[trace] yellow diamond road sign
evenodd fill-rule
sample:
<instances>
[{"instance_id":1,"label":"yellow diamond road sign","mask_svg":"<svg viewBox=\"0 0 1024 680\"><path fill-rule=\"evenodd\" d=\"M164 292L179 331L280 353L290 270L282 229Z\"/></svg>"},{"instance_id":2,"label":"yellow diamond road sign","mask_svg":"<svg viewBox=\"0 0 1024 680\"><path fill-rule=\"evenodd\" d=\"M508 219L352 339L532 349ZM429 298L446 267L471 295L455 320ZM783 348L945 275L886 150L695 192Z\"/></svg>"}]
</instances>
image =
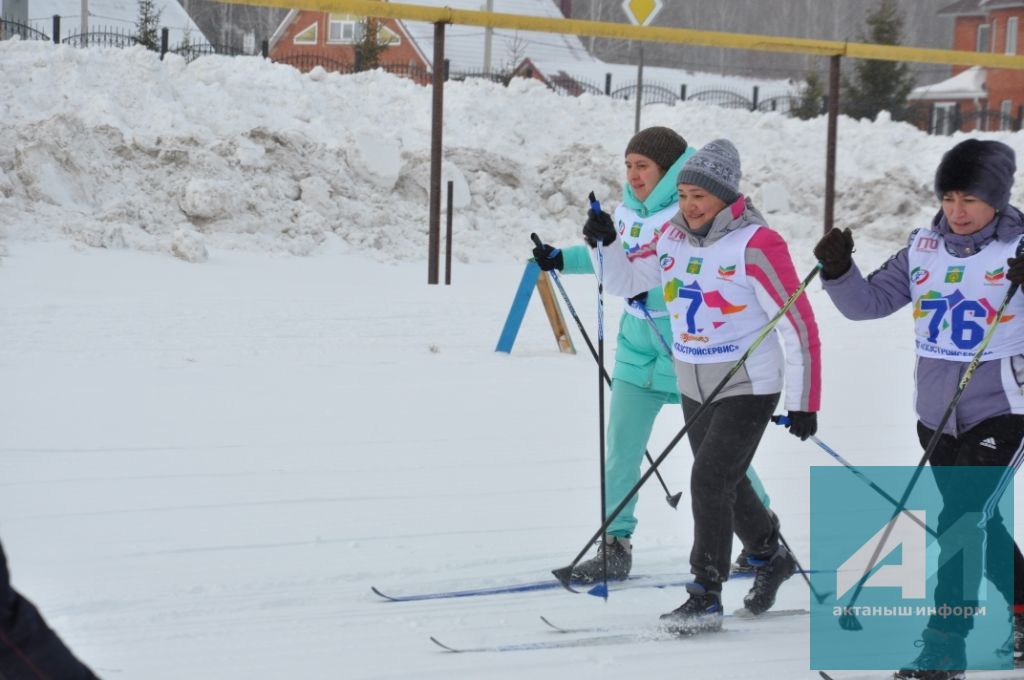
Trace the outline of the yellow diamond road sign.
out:
<instances>
[{"instance_id":1,"label":"yellow diamond road sign","mask_svg":"<svg viewBox=\"0 0 1024 680\"><path fill-rule=\"evenodd\" d=\"M633 24L643 26L648 25L663 7L663 0L624 0L622 5L623 9L630 20Z\"/></svg>"}]
</instances>

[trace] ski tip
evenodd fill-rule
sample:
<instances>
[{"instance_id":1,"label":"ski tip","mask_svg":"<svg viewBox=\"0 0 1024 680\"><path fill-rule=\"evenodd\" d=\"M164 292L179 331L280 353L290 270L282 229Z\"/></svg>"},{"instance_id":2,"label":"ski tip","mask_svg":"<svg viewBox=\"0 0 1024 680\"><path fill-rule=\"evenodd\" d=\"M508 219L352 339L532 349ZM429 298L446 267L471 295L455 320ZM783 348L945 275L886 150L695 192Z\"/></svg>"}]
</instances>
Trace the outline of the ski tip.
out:
<instances>
[{"instance_id":1,"label":"ski tip","mask_svg":"<svg viewBox=\"0 0 1024 680\"><path fill-rule=\"evenodd\" d=\"M560 627L548 620L545 616L541 615L540 618L542 622L553 630L560 633L570 632L565 629Z\"/></svg>"},{"instance_id":2,"label":"ski tip","mask_svg":"<svg viewBox=\"0 0 1024 680\"><path fill-rule=\"evenodd\" d=\"M384 599L390 601L397 601L396 599L382 592L374 586L371 586L371 591L375 594Z\"/></svg>"},{"instance_id":3,"label":"ski tip","mask_svg":"<svg viewBox=\"0 0 1024 680\"><path fill-rule=\"evenodd\" d=\"M563 587L570 592L576 593L580 592L571 587L572 564L569 566L553 570L552 573Z\"/></svg>"},{"instance_id":4,"label":"ski tip","mask_svg":"<svg viewBox=\"0 0 1024 680\"><path fill-rule=\"evenodd\" d=\"M597 585L596 585L587 591L586 590L587 594L607 600L609 591L606 583L602 583Z\"/></svg>"},{"instance_id":5,"label":"ski tip","mask_svg":"<svg viewBox=\"0 0 1024 680\"><path fill-rule=\"evenodd\" d=\"M745 607L742 607L733 611L733 615L739 618L756 618L756 615Z\"/></svg>"},{"instance_id":6,"label":"ski tip","mask_svg":"<svg viewBox=\"0 0 1024 680\"><path fill-rule=\"evenodd\" d=\"M674 495L667 496L666 499L669 505L674 509L676 509L680 501L683 492L679 492Z\"/></svg>"},{"instance_id":7,"label":"ski tip","mask_svg":"<svg viewBox=\"0 0 1024 680\"><path fill-rule=\"evenodd\" d=\"M459 653L460 650L450 647L441 642L436 638L430 635L430 640L435 644L441 648L449 652L455 653Z\"/></svg>"}]
</instances>

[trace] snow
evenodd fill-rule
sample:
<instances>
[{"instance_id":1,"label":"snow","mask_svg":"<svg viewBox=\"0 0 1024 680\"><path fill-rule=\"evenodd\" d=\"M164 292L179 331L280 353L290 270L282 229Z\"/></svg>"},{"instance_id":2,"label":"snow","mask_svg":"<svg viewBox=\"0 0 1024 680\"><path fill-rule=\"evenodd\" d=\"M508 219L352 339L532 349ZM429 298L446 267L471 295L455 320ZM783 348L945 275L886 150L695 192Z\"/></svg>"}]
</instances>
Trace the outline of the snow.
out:
<instances>
[{"instance_id":1,"label":"snow","mask_svg":"<svg viewBox=\"0 0 1024 680\"><path fill-rule=\"evenodd\" d=\"M633 105L600 97L558 98L533 82L449 84L446 90L446 168L464 181L455 227L452 286L425 285L430 90L383 74L306 74L251 58L156 59L144 50L83 50L10 41L0 43L0 79L20 95L0 102L0 424L0 532L15 581L81 657L105 678L536 678L590 677L809 678L806 617L727 623L725 634L690 640L516 653L460 655L439 651L428 636L459 646L552 639L539 615L565 626L650 623L685 599L679 589L614 592L608 601L564 591L402 604L382 602L369 589L408 592L537 580L571 561L598 525L595 366L570 320L579 355L561 355L535 299L510 356L493 351L529 250L531 230L558 244L575 242L589 189L609 204L620 194L622 149L633 129ZM816 284L809 293L821 326L825 377L819 436L854 464L915 464L921 454L913 428L911 314L869 323L846 322ZM770 221L789 238L799 272L809 271L822 217L825 123L690 104L645 107L643 125L673 125L696 145L728 135L744 155L744 191L777 207ZM882 117L879 122L840 121L837 224L855 228L858 262L868 269L882 262L936 208L929 177L942 152L964 136L931 137ZM808 466L835 464L823 451L773 427L754 460L789 542L808 566ZM635 573L684 575L692 528L685 500L674 512L654 485L640 495ZM562 279L593 338L597 314L592 277ZM684 442L660 468L672 491L688 489L688 453ZM657 421L649 448L656 456L683 424L678 410L666 408ZM807 608L807 586L794 577L781 590L777 608ZM619 303L608 299L607 355L612 357ZM726 586L726 608L738 607L746 588L741 580ZM992 133L1018 150L1024 154L1024 135Z\"/></svg>"},{"instance_id":2,"label":"snow","mask_svg":"<svg viewBox=\"0 0 1024 680\"><path fill-rule=\"evenodd\" d=\"M981 99L987 97L986 84L987 71L981 66L973 66L944 81L930 85L913 88L908 99L927 100Z\"/></svg>"}]
</instances>

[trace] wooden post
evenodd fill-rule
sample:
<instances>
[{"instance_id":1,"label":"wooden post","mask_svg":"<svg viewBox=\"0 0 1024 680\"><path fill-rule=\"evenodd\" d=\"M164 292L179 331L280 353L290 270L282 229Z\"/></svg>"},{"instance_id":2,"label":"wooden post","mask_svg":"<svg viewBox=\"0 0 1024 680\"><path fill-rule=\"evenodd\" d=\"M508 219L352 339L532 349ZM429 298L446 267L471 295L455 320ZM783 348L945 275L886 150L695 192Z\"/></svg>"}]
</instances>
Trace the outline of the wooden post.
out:
<instances>
[{"instance_id":1,"label":"wooden post","mask_svg":"<svg viewBox=\"0 0 1024 680\"><path fill-rule=\"evenodd\" d=\"M568 332L561 310L555 298L549 276L544 272L540 272L537 278L536 287L559 348L560 352L574 354L576 353L571 337Z\"/></svg>"}]
</instances>

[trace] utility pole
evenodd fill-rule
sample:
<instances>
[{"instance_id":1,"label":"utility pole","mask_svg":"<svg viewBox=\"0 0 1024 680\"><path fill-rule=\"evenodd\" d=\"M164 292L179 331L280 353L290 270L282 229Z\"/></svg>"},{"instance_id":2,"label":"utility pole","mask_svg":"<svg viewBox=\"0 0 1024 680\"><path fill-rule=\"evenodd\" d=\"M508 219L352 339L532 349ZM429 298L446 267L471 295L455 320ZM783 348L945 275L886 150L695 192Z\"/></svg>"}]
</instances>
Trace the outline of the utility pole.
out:
<instances>
[{"instance_id":1,"label":"utility pole","mask_svg":"<svg viewBox=\"0 0 1024 680\"><path fill-rule=\"evenodd\" d=\"M485 75L489 76L491 73L492 49L492 45L493 29L489 26L485 28L483 62L483 70ZM489 12L493 12L493 0L486 0L485 11Z\"/></svg>"}]
</instances>

